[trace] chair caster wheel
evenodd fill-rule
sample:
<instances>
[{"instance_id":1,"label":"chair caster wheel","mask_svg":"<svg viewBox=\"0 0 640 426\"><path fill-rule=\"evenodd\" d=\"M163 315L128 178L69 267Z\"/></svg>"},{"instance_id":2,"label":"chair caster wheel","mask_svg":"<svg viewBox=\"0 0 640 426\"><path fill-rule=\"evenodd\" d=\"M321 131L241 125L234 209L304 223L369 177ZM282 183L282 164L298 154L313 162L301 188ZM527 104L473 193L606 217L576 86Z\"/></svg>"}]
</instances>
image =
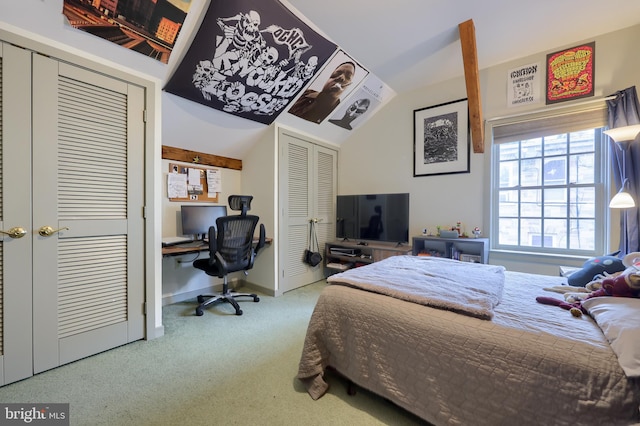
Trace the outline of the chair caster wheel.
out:
<instances>
[{"instance_id":1,"label":"chair caster wheel","mask_svg":"<svg viewBox=\"0 0 640 426\"><path fill-rule=\"evenodd\" d=\"M196 308L195 312L196 314L196 316L202 316L203 314L203 310L200 308Z\"/></svg>"},{"instance_id":2,"label":"chair caster wheel","mask_svg":"<svg viewBox=\"0 0 640 426\"><path fill-rule=\"evenodd\" d=\"M197 299L198 303L203 303L204 301L204 297L200 295L198 297L197 295Z\"/></svg>"},{"instance_id":3,"label":"chair caster wheel","mask_svg":"<svg viewBox=\"0 0 640 426\"><path fill-rule=\"evenodd\" d=\"M353 396L356 395L357 391L356 386L353 382L349 381L347 385L347 393L349 396Z\"/></svg>"},{"instance_id":4,"label":"chair caster wheel","mask_svg":"<svg viewBox=\"0 0 640 426\"><path fill-rule=\"evenodd\" d=\"M257 296L253 298L254 303L255 302L259 302L260 300L261 299Z\"/></svg>"},{"instance_id":5,"label":"chair caster wheel","mask_svg":"<svg viewBox=\"0 0 640 426\"><path fill-rule=\"evenodd\" d=\"M243 311L241 310L237 310L236 313L237 316L239 316L243 314Z\"/></svg>"}]
</instances>

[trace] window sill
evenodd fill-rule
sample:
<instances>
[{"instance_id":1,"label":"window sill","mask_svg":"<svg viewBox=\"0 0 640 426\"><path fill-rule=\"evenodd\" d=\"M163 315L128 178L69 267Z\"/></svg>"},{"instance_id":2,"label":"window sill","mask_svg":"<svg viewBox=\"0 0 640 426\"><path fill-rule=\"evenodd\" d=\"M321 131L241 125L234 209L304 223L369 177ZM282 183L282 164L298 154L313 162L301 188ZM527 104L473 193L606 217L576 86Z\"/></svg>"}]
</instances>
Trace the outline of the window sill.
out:
<instances>
[{"instance_id":1,"label":"window sill","mask_svg":"<svg viewBox=\"0 0 640 426\"><path fill-rule=\"evenodd\" d=\"M571 255L552 253L544 253L495 249L490 250L490 255L495 254L503 258L509 258L515 260L529 260L533 258L545 261L546 262L561 262L572 264L570 263L578 262L582 263L593 256L585 256Z\"/></svg>"},{"instance_id":2,"label":"window sill","mask_svg":"<svg viewBox=\"0 0 640 426\"><path fill-rule=\"evenodd\" d=\"M512 271L557 276L560 267L581 267L590 256L576 256L552 254L509 251L505 250L491 250L489 256L489 264L505 266L506 269Z\"/></svg>"}]
</instances>

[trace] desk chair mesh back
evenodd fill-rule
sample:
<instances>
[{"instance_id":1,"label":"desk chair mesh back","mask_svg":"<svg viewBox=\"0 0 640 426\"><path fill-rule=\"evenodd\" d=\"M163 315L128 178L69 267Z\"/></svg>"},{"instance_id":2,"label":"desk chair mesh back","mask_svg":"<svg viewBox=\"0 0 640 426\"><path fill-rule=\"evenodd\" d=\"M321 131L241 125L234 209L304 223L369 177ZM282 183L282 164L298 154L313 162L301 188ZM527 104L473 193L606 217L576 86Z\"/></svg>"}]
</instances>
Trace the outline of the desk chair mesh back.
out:
<instances>
[{"instance_id":1,"label":"desk chair mesh back","mask_svg":"<svg viewBox=\"0 0 640 426\"><path fill-rule=\"evenodd\" d=\"M222 293L215 295L201 295L197 297L199 305L196 309L196 315L201 316L204 308L220 301L228 302L234 307L236 315L242 315L242 311L234 298L241 297L251 297L255 303L259 301L259 297L252 293L240 293L229 289L228 282L228 273L243 271L246 275L248 270L252 268L256 254L265 244L265 229L263 224L260 225L260 236L257 244L254 248L253 237L259 220L258 216L247 214L253 196L230 195L229 200L229 206L231 210L241 211L240 215L232 215L218 218L215 226L209 227L209 259L198 259L192 264L196 268L202 270L208 275L223 278L223 286Z\"/></svg>"}]
</instances>

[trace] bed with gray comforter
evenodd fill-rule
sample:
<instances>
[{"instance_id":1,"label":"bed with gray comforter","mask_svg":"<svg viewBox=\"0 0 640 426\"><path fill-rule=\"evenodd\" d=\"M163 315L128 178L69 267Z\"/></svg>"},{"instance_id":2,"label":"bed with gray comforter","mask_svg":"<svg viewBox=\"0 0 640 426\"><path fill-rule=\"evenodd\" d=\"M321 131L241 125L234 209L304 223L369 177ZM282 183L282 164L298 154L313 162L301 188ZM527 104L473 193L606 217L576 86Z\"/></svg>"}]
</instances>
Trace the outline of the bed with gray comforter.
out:
<instances>
[{"instance_id":1,"label":"bed with gray comforter","mask_svg":"<svg viewBox=\"0 0 640 426\"><path fill-rule=\"evenodd\" d=\"M591 316L574 317L567 311L554 306L538 304L535 300L538 295L555 296L546 290L567 283L565 278L511 272L487 265L463 265L459 262L410 256L398 256L331 276L318 301L309 323L297 374L314 400L329 390L322 376L329 366L357 385L374 392L435 425L552 424L556 425L631 424L639 421L640 386L637 377L625 372L601 327ZM453 277L453 294L444 294L448 275ZM459 265L467 269L454 272ZM474 292L476 280L482 281Z\"/></svg>"}]
</instances>

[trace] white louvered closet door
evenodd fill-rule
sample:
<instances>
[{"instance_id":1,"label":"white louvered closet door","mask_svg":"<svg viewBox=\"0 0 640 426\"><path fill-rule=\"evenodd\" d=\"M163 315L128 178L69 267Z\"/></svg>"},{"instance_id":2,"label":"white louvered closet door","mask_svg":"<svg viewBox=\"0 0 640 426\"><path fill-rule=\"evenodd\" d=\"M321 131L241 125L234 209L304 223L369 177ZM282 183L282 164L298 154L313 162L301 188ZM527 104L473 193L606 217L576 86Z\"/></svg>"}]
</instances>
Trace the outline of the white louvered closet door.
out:
<instances>
[{"instance_id":1,"label":"white louvered closet door","mask_svg":"<svg viewBox=\"0 0 640 426\"><path fill-rule=\"evenodd\" d=\"M3 316L3 384L142 338L144 334L143 192L144 158L144 89L100 74L11 46L3 45L3 70L8 70L2 91L3 123L11 123L2 136L2 198L3 228L24 227L26 234L23 238L2 238L2 256L13 263L2 262ZM14 360L17 350L26 361L21 363ZM14 365L20 368L20 373L14 373Z\"/></svg>"},{"instance_id":2,"label":"white louvered closet door","mask_svg":"<svg viewBox=\"0 0 640 426\"><path fill-rule=\"evenodd\" d=\"M287 130L279 129L279 142L281 157L279 180L280 226L280 256L280 274L279 289L282 293L325 278L323 263L313 268L302 261L304 251L308 247L309 237L309 221L317 218L316 229L320 250L323 254L325 242L333 240L335 236L335 205L337 186L337 151L318 145L311 140Z\"/></svg>"},{"instance_id":3,"label":"white louvered closet door","mask_svg":"<svg viewBox=\"0 0 640 426\"><path fill-rule=\"evenodd\" d=\"M31 113L30 95L31 91L30 69L31 65L31 55L28 51L0 42L0 168L0 229L6 232L12 229L22 229L27 233L22 237L11 237L5 234L0 235L0 347L0 386L23 379L33 374L32 355L32 239L28 236L31 229Z\"/></svg>"},{"instance_id":4,"label":"white louvered closet door","mask_svg":"<svg viewBox=\"0 0 640 426\"><path fill-rule=\"evenodd\" d=\"M34 372L42 371L142 338L144 322L143 231L143 196L144 98L143 89L109 77L34 54L33 106L34 122L33 139L34 190L33 196L34 308ZM37 231L47 226L60 231L50 236L42 236Z\"/></svg>"}]
</instances>

